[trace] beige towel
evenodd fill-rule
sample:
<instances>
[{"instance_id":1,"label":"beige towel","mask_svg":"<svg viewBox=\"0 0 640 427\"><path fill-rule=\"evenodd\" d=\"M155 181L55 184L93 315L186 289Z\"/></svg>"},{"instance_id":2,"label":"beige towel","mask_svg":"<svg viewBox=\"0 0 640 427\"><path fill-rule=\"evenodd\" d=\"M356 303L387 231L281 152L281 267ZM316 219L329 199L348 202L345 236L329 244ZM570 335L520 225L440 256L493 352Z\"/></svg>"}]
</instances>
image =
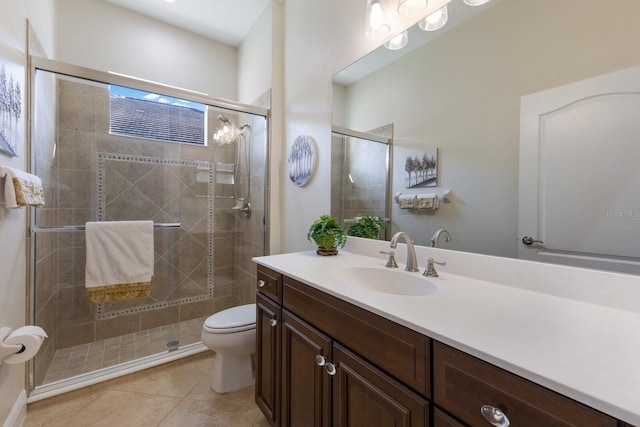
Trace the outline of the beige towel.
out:
<instances>
[{"instance_id":1,"label":"beige towel","mask_svg":"<svg viewBox=\"0 0 640 427\"><path fill-rule=\"evenodd\" d=\"M102 221L86 223L86 255L85 284L87 293L86 298L86 303L100 303L146 297L150 296L151 279L153 275L154 259L153 221Z\"/></svg>"},{"instance_id":2,"label":"beige towel","mask_svg":"<svg viewBox=\"0 0 640 427\"><path fill-rule=\"evenodd\" d=\"M4 200L7 208L20 208L26 206L30 206L39 207L45 205L44 190L40 178L34 175L6 166L0 168L0 178L5 176L4 189Z\"/></svg>"}]
</instances>

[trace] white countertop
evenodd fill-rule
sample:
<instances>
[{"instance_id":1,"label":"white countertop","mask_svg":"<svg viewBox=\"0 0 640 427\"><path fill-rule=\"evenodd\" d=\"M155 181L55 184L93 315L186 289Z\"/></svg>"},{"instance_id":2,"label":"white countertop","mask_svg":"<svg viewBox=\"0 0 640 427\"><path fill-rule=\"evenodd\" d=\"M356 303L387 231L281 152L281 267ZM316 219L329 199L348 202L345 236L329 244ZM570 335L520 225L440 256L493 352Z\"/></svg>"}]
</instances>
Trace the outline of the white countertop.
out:
<instances>
[{"instance_id":1,"label":"white countertop","mask_svg":"<svg viewBox=\"0 0 640 427\"><path fill-rule=\"evenodd\" d=\"M623 298L615 295L615 275L606 275L608 290L612 303L603 298L603 304L594 303L587 298L571 298L571 292L564 287L557 293L531 290L529 286L498 284L457 274L449 259L447 267L437 267L440 277L427 279L439 287L436 293L423 296L403 296L377 292L342 282L330 273L336 268L348 266L373 266L384 269L386 255L372 256L380 246L376 243L376 248L366 255L344 250L336 256L322 257L312 251L253 258L259 263L325 292L373 312L585 404L626 422L640 426L640 311L624 309ZM460 262L465 258L466 269L475 261L482 261L482 255L456 254L446 251L417 248L418 255L433 254ZM519 270L512 263L522 263L519 268L546 268L538 264L505 259L504 269ZM401 274L421 275L426 263L420 262L421 272ZM487 262L501 263L495 258L487 257ZM571 273L561 266L559 275ZM402 271L404 260L398 257L398 263ZM623 283L619 289L624 290L628 283ZM399 247L396 254L405 251ZM575 274L584 274L584 268ZM629 279L621 275L622 282Z\"/></svg>"}]
</instances>

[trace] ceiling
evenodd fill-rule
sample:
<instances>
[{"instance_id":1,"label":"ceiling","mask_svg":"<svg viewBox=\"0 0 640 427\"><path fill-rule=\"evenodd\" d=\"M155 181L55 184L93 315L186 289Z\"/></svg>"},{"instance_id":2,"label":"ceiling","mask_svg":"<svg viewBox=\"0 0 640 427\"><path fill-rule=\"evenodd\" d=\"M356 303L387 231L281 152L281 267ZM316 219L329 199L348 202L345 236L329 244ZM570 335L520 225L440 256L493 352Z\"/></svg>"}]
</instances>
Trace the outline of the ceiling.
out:
<instances>
[{"instance_id":1,"label":"ceiling","mask_svg":"<svg viewBox=\"0 0 640 427\"><path fill-rule=\"evenodd\" d=\"M268 5L270 5L271 0L176 0L172 3L162 0L102 0L104 1L192 32L223 43L237 47L244 39Z\"/></svg>"}]
</instances>

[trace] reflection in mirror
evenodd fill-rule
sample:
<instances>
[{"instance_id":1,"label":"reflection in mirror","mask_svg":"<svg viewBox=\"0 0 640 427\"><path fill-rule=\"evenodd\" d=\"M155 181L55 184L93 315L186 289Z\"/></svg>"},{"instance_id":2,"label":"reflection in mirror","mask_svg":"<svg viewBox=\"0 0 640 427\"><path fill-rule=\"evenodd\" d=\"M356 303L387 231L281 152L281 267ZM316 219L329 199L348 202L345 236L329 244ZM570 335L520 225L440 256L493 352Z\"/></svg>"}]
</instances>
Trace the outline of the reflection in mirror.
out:
<instances>
[{"instance_id":1,"label":"reflection in mirror","mask_svg":"<svg viewBox=\"0 0 640 427\"><path fill-rule=\"evenodd\" d=\"M379 136L386 133L391 134L392 126L385 126L370 133L356 132L340 127L334 126L332 132L331 199L331 213L344 228L348 228L357 218L365 215L382 218L385 222L385 226L379 235L388 239L389 228L389 175L390 137Z\"/></svg>"},{"instance_id":2,"label":"reflection in mirror","mask_svg":"<svg viewBox=\"0 0 640 427\"><path fill-rule=\"evenodd\" d=\"M538 219L536 228L525 231L527 236L544 241L522 248L524 233L518 225L519 198L538 198L538 193L519 192L520 164L535 160L521 155L521 102L524 97L640 65L640 52L635 44L640 37L640 9L636 0L619 0L614 8L599 0L510 0L486 4L481 12L456 26L440 32L428 42L385 66L349 84L334 83L334 122L351 129L373 129L380 123L393 123L393 149L422 150L438 147L438 195L446 189L452 190L451 203L441 203L438 210L421 212L399 208L391 200L392 231L405 230L420 244L428 246L435 231L444 227L455 238L442 248L515 258L524 250L552 254L557 248L546 247L549 230L545 228L545 217L567 208L560 202L530 214ZM565 191L582 195L588 213L611 211L638 213L640 196L628 199L617 199L614 208L610 198L599 197L608 184L606 171L599 171L596 182L579 182ZM617 246L615 256L625 261L625 269L583 261L588 249L579 247L579 239L573 238L569 258L583 259L575 265L640 274L640 259L636 250L623 253ZM553 223L555 228L562 227L575 237L591 233L590 225L582 220L580 230L575 220L564 224ZM617 168L631 188L640 188L640 178L631 165L619 164ZM411 191L402 187L403 167L393 164L391 194ZM558 170L573 171L597 166L572 162L569 154L568 162ZM629 224L628 231L640 239L640 218L624 218ZM599 139L601 156L606 157L608 144L606 134ZM453 0L450 4L451 19L456 6L463 0ZM534 182L543 182L550 177L532 176ZM610 194L629 194L612 188ZM555 257L549 256L543 260L555 262ZM607 259L610 254L595 254Z\"/></svg>"}]
</instances>

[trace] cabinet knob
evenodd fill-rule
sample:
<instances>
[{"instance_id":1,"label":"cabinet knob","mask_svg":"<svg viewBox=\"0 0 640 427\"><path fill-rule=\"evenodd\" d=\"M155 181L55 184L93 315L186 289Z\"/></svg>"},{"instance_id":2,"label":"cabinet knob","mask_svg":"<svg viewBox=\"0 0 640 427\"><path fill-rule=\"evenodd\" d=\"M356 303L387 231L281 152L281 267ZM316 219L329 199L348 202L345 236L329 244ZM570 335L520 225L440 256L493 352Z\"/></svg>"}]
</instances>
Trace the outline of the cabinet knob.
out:
<instances>
[{"instance_id":1,"label":"cabinet knob","mask_svg":"<svg viewBox=\"0 0 640 427\"><path fill-rule=\"evenodd\" d=\"M321 355L316 355L315 358L315 363L319 366L325 366L325 365L327 362L325 357Z\"/></svg>"},{"instance_id":2,"label":"cabinet knob","mask_svg":"<svg viewBox=\"0 0 640 427\"><path fill-rule=\"evenodd\" d=\"M277 324L277 320L274 318L270 319L269 322L270 326L275 327Z\"/></svg>"},{"instance_id":3,"label":"cabinet knob","mask_svg":"<svg viewBox=\"0 0 640 427\"><path fill-rule=\"evenodd\" d=\"M263 288L266 284L266 281L262 280L259 280L258 282L258 286L259 288Z\"/></svg>"},{"instance_id":4,"label":"cabinet knob","mask_svg":"<svg viewBox=\"0 0 640 427\"><path fill-rule=\"evenodd\" d=\"M337 370L337 366L330 362L327 362L324 367L325 367L325 371L331 376L333 376L336 374Z\"/></svg>"},{"instance_id":5,"label":"cabinet knob","mask_svg":"<svg viewBox=\"0 0 640 427\"><path fill-rule=\"evenodd\" d=\"M483 405L481 408L481 413L484 418L493 426L498 427L509 427L510 423L503 411L498 408L488 405Z\"/></svg>"}]
</instances>

